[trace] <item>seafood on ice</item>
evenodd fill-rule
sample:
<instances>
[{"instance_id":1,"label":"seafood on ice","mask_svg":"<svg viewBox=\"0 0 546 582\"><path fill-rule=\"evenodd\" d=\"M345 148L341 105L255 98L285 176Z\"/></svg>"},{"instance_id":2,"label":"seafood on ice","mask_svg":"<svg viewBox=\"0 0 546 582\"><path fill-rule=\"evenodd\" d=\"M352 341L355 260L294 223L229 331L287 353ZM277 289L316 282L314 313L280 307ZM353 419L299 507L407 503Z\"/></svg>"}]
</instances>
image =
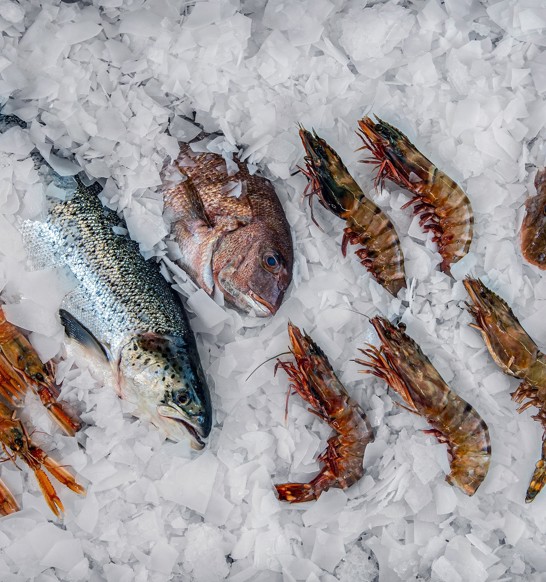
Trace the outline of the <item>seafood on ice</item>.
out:
<instances>
[{"instance_id":1,"label":"seafood on ice","mask_svg":"<svg viewBox=\"0 0 546 582\"><path fill-rule=\"evenodd\" d=\"M296 503L318 499L322 492L334 487L345 489L357 482L363 475L363 459L367 445L374 440L373 431L362 408L348 393L335 374L326 356L320 348L310 337L295 326L289 322L288 331L291 343L291 350L296 362L279 361L277 366L286 372L290 381L290 388L302 397L310 406L309 410L330 425L336 434L329 438L326 450L319 456L318 461L323 465L318 475L310 483L284 483L275 486L280 500Z\"/></svg>"},{"instance_id":2,"label":"seafood on ice","mask_svg":"<svg viewBox=\"0 0 546 582\"><path fill-rule=\"evenodd\" d=\"M67 435L73 436L80 427L80 422L56 400L61 392L55 382L53 362L43 363L29 341L17 327L6 320L4 311L0 308L0 395L13 406L21 406L28 387L34 391L55 421Z\"/></svg>"},{"instance_id":3,"label":"seafood on ice","mask_svg":"<svg viewBox=\"0 0 546 582\"><path fill-rule=\"evenodd\" d=\"M522 254L527 261L543 270L546 270L546 167L541 170L537 171L534 182L537 194L527 199L525 215L523 221L520 234Z\"/></svg>"},{"instance_id":4,"label":"seafood on ice","mask_svg":"<svg viewBox=\"0 0 546 582\"><path fill-rule=\"evenodd\" d=\"M361 149L368 150L372 158L363 161L378 166L376 184L382 184L386 178L412 193L413 197L404 207L415 204L413 212L420 216L420 224L424 231L433 233L433 242L437 243L439 252L442 258L441 270L449 274L451 265L459 261L468 253L472 240L474 219L470 200L461 188L448 176L440 170L417 149L402 132L378 117L375 122L369 117L365 117L359 121L360 135L364 145Z\"/></svg>"},{"instance_id":5,"label":"seafood on ice","mask_svg":"<svg viewBox=\"0 0 546 582\"><path fill-rule=\"evenodd\" d=\"M385 213L366 196L350 174L339 156L316 132L312 133L301 127L299 132L305 151L305 160L306 168L302 170L309 180L306 191L311 205L312 196L317 195L322 205L334 214L346 222L341 250L345 256L348 244L360 245L356 253L363 265L377 281L395 297L406 285L403 254L399 238L394 225Z\"/></svg>"},{"instance_id":6,"label":"seafood on ice","mask_svg":"<svg viewBox=\"0 0 546 582\"><path fill-rule=\"evenodd\" d=\"M546 484L546 355L540 351L537 345L523 328L507 303L487 287L480 279L468 278L463 282L472 301L468 307L475 320L472 326L480 332L491 355L499 367L506 373L523 381L512 395L512 399L521 406L517 409L520 413L534 405L539 410L533 417L544 428L541 457L537 463L526 494L526 502L531 502Z\"/></svg>"},{"instance_id":7,"label":"seafood on ice","mask_svg":"<svg viewBox=\"0 0 546 582\"><path fill-rule=\"evenodd\" d=\"M426 432L435 436L439 442L447 444L451 471L446 480L470 496L474 494L486 476L490 465L491 447L488 427L476 410L468 403L451 390L413 339L406 334L402 325L397 327L382 317L374 317L371 322L377 333L381 342L380 348L369 344L366 349L360 350L367 358L355 360L366 368L363 373L371 374L385 381L403 400L402 407L425 418L432 428Z\"/></svg>"},{"instance_id":8,"label":"seafood on ice","mask_svg":"<svg viewBox=\"0 0 546 582\"><path fill-rule=\"evenodd\" d=\"M226 161L221 155L211 152L193 152L191 144L181 143L178 158L164 168L162 189L167 218L171 221L173 235L180 248L180 265L199 286L211 296L215 288L222 292L226 301L244 312L261 317L271 316L279 309L286 291L291 282L294 256L291 232L284 211L271 182L257 173L251 174L247 165L234 156L229 168Z\"/></svg>"},{"instance_id":9,"label":"seafood on ice","mask_svg":"<svg viewBox=\"0 0 546 582\"><path fill-rule=\"evenodd\" d=\"M18 460L24 462L34 473L41 491L47 504L55 515L60 517L64 511L64 507L45 471L46 470L59 482L76 493L84 495L85 489L76 480L74 476L62 465L53 459L34 443L24 425L17 417L17 409L0 399L0 443L6 456L16 464ZM3 481L0 481L0 515L7 515L18 511L19 507L15 499Z\"/></svg>"},{"instance_id":10,"label":"seafood on ice","mask_svg":"<svg viewBox=\"0 0 546 582\"><path fill-rule=\"evenodd\" d=\"M164 429L167 435L175 441L189 436L194 447L202 448L211 428L212 412L209 391L201 365L194 336L181 300L161 274L158 263L153 260L146 261L140 253L138 245L125 234L124 223L115 212L103 207L98 196L100 188L97 184L86 187L78 177L60 177L38 153L32 155L38 180L45 189L51 184L65 196L63 200L47 198L48 211L42 220L24 220L20 228L34 268L58 267L72 287L64 299L60 313L67 335L111 366L119 394L136 405L138 413ZM0 116L0 132L19 130L23 123L13 116Z\"/></svg>"},{"instance_id":11,"label":"seafood on ice","mask_svg":"<svg viewBox=\"0 0 546 582\"><path fill-rule=\"evenodd\" d=\"M63 514L63 505L48 477L44 470L45 468L61 483L80 495L85 491L68 470L50 457L32 441L26 428L18 417L19 410L23 407L25 395L29 385L37 395L45 407L65 433L72 435L81 427L79 421L69 414L57 400L59 392L54 380L52 363L44 364L28 340L18 328L6 320L3 310L0 309L0 443L6 456L16 464L18 460L24 461L34 473L47 504L56 516ZM20 509L17 502L5 484L0 480L0 515L7 515Z\"/></svg>"}]
</instances>

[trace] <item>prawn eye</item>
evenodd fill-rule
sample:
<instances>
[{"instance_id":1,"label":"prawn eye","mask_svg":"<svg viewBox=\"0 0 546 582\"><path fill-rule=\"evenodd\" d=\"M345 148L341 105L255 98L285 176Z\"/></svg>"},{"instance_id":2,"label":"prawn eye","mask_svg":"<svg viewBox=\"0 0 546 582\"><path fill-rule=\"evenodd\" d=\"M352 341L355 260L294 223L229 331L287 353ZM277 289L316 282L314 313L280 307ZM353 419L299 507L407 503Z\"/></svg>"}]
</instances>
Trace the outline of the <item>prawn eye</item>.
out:
<instances>
[{"instance_id":1,"label":"prawn eye","mask_svg":"<svg viewBox=\"0 0 546 582\"><path fill-rule=\"evenodd\" d=\"M543 213L546 217L546 205L543 210Z\"/></svg>"},{"instance_id":2,"label":"prawn eye","mask_svg":"<svg viewBox=\"0 0 546 582\"><path fill-rule=\"evenodd\" d=\"M280 261L277 255L273 253L266 253L263 258L263 263L266 270L273 272L277 272L280 268Z\"/></svg>"}]
</instances>

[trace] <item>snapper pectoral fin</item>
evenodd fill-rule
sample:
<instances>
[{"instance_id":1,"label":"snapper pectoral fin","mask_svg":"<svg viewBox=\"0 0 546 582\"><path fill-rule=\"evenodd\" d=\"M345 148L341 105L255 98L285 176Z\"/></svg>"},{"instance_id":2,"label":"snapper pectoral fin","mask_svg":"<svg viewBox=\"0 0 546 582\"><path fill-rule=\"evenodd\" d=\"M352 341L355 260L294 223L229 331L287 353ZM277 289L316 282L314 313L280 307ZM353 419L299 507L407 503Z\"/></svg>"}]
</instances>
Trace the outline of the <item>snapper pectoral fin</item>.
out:
<instances>
[{"instance_id":1,"label":"snapper pectoral fin","mask_svg":"<svg viewBox=\"0 0 546 582\"><path fill-rule=\"evenodd\" d=\"M227 219L214 226L210 226L203 220L191 220L181 219L174 224L173 231L182 251L182 266L196 282L200 286L211 296L214 289L214 283L212 267L213 256L220 242L226 234L235 230L241 226L237 219Z\"/></svg>"}]
</instances>

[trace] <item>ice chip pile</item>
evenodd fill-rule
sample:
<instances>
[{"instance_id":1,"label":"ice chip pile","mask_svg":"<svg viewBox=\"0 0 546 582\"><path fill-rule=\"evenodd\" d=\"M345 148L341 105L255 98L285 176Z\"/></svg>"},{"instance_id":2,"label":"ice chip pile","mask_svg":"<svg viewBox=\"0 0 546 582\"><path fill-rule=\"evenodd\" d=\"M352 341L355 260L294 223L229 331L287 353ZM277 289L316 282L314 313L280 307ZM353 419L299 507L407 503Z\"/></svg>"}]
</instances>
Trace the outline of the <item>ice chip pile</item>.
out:
<instances>
[{"instance_id":1,"label":"ice chip pile","mask_svg":"<svg viewBox=\"0 0 546 582\"><path fill-rule=\"evenodd\" d=\"M79 410L86 425L75 441L59 434L35 401L28 403L37 429L52 434L47 447L88 482L86 498L66 495L64 527L55 524L31 479L8 462L0 464L0 474L26 509L0 522L0 580L248 582L296 581L326 582L434 580L440 582L541 579L546 568L545 495L526 508L523 497L539 451L540 429L527 413L517 416L510 395L518 383L500 373L464 313L464 276L487 277L546 348L540 321L546 307L546 286L538 271L522 261L517 240L525 200L533 190L534 164L543 165L546 118L546 14L542 0L331 1L211 0L185 4L175 0L59 2L0 0L0 103L29 123L29 132L11 131L0 138L0 285L9 318L29 331L31 340L44 358L63 355L63 334L56 315L63 283L52 270L29 275L16 225L18 218L39 218L46 204L28 153L34 145L62 175L74 174L79 166L104 184L103 203L123 214L145 257L164 258L171 283L186 296L211 389L216 418L208 450L196 457L185 443L171 444L157 430L130 416L131 403L119 400L90 362L68 355L57 367L63 398ZM279 312L268 323L245 317L200 292L176 265L176 248L165 234L162 199L157 189L164 161L178 154L177 140L193 140L195 126L184 121L193 114L206 131L224 134L209 145L228 160L233 151L273 181L296 241L294 279ZM491 469L479 492L470 500L443 482L447 467L445 446L421 432L427 424L395 406L381 382L362 377L351 360L365 343L376 341L365 316L399 317L455 391L481 412L490 429L493 449ZM290 398L285 425L286 379L267 362L247 380L251 370L286 349L288 319L314 337L374 426L377 438L367 451L365 476L349 490L328 490L316 503L288 508L274 497L273 483L288 479L309 480L319 471L316 456L330 429L308 412L300 398ZM388 182L382 192L374 192L371 168L361 163L355 122L372 111L400 128L435 164L465 188L474 208L475 232L470 252L449 277L437 270L442 257L402 205L409 201L408 192ZM332 143L363 190L393 219L405 254L408 290L396 301L369 277L354 256L340 257L341 232L325 209L315 208L316 227L300 197L307 181L295 170L303 161L296 123L313 128Z\"/></svg>"}]
</instances>

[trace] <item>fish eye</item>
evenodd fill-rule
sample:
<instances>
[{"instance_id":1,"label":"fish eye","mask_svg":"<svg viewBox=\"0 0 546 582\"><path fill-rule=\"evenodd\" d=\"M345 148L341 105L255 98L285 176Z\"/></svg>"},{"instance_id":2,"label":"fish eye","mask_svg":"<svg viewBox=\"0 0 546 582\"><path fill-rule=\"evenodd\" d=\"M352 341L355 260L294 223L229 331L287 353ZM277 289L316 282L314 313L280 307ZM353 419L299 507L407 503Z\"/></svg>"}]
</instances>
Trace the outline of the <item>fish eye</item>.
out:
<instances>
[{"instance_id":1,"label":"fish eye","mask_svg":"<svg viewBox=\"0 0 546 582\"><path fill-rule=\"evenodd\" d=\"M546 205L543 210L543 213L546 217Z\"/></svg>"},{"instance_id":2,"label":"fish eye","mask_svg":"<svg viewBox=\"0 0 546 582\"><path fill-rule=\"evenodd\" d=\"M183 392L178 394L175 399L177 403L178 404L182 406L188 405L190 401L190 397L187 392Z\"/></svg>"},{"instance_id":3,"label":"fish eye","mask_svg":"<svg viewBox=\"0 0 546 582\"><path fill-rule=\"evenodd\" d=\"M263 257L263 261L264 267L268 270L272 272L277 272L280 268L280 261L277 255L270 253L266 253Z\"/></svg>"}]
</instances>

